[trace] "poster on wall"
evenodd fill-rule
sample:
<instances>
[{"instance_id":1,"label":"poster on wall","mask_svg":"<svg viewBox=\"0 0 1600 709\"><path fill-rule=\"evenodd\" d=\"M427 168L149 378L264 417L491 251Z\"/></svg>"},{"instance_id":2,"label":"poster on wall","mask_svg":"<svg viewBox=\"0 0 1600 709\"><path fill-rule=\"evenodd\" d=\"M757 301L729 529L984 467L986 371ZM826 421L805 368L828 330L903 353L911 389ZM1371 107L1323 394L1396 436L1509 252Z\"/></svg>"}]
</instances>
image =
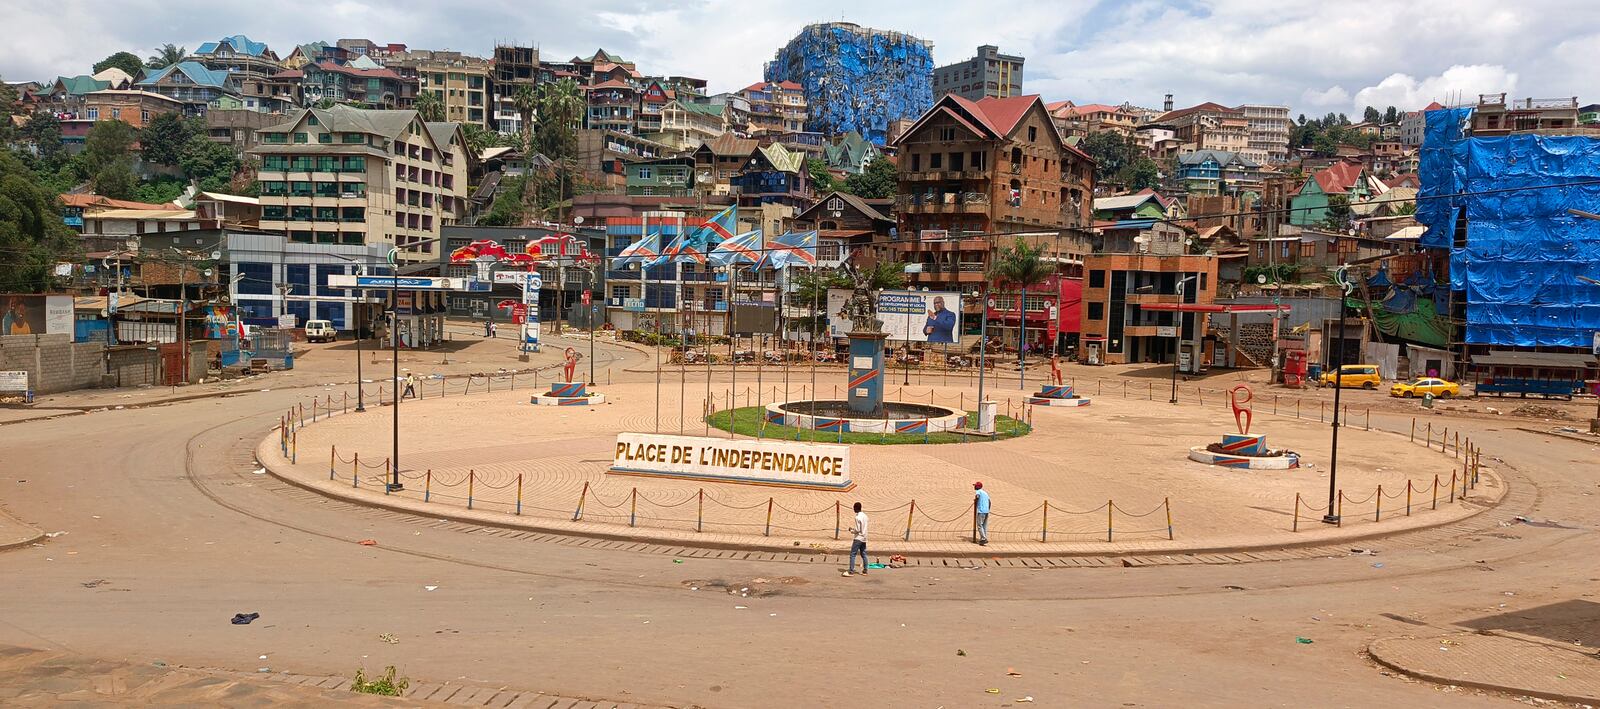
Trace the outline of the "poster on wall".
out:
<instances>
[{"instance_id":1,"label":"poster on wall","mask_svg":"<svg viewBox=\"0 0 1600 709\"><path fill-rule=\"evenodd\" d=\"M73 334L73 297L62 295L0 295L0 335L16 335Z\"/></svg>"},{"instance_id":2,"label":"poster on wall","mask_svg":"<svg viewBox=\"0 0 1600 709\"><path fill-rule=\"evenodd\" d=\"M205 338L210 339L231 339L237 336L232 306L212 304L204 307Z\"/></svg>"}]
</instances>

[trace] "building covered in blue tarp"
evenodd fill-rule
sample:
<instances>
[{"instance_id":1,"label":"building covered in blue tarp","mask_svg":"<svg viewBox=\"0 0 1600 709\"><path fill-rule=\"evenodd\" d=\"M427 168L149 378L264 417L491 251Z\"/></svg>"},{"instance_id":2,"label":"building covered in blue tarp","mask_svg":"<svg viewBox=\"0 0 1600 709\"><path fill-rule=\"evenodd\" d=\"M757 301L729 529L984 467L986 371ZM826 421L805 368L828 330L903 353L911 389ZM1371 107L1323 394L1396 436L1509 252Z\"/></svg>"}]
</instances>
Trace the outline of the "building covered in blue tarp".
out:
<instances>
[{"instance_id":1,"label":"building covered in blue tarp","mask_svg":"<svg viewBox=\"0 0 1600 709\"><path fill-rule=\"evenodd\" d=\"M1600 328L1600 286L1581 279L1600 279L1600 220L1579 215L1600 213L1600 139L1588 136L1519 134L1471 138L1464 129L1470 120L1470 108L1431 110L1426 117L1426 136L1420 152L1420 187L1416 219L1428 229L1422 238L1423 246L1450 250L1451 286L1465 302L1465 342L1470 345L1533 347L1589 347Z\"/></svg>"},{"instance_id":2,"label":"building covered in blue tarp","mask_svg":"<svg viewBox=\"0 0 1600 709\"><path fill-rule=\"evenodd\" d=\"M766 81L792 81L802 85L809 115L807 130L833 136L855 130L874 144L885 144L893 121L918 118L932 106L932 43L903 33L865 28L849 22L810 24L778 52L765 69Z\"/></svg>"}]
</instances>

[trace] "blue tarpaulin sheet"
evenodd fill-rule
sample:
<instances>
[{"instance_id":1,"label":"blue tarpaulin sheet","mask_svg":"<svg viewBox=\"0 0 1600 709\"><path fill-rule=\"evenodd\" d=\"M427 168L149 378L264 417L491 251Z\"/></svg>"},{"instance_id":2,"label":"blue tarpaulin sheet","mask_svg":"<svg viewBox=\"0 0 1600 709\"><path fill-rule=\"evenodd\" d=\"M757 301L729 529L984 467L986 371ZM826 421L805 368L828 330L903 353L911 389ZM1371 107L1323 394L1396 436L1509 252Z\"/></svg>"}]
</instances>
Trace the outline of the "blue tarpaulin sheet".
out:
<instances>
[{"instance_id":1,"label":"blue tarpaulin sheet","mask_svg":"<svg viewBox=\"0 0 1600 709\"><path fill-rule=\"evenodd\" d=\"M1600 286L1581 281L1579 276L1600 279L1600 221L1572 214L1572 210L1600 214L1600 140L1584 136L1552 136L1525 134L1488 137L1465 137L1462 128L1470 118L1470 108L1429 111L1419 161L1421 186L1416 218L1427 230L1420 242L1426 247L1451 249L1451 287L1465 294L1467 343L1506 346L1546 346L1589 347L1594 333L1600 330ZM1459 218L1467 220L1464 244L1455 242Z\"/></svg>"}]
</instances>

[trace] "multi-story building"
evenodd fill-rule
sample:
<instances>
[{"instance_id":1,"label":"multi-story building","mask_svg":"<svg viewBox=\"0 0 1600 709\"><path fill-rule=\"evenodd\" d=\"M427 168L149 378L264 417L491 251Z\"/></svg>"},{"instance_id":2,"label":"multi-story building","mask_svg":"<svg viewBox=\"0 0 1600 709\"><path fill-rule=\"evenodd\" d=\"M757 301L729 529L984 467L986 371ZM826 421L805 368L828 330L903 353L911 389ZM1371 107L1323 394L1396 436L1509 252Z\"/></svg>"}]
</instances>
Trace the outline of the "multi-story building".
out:
<instances>
[{"instance_id":1,"label":"multi-story building","mask_svg":"<svg viewBox=\"0 0 1600 709\"><path fill-rule=\"evenodd\" d=\"M1025 231L1048 250L1075 242L1038 234L1076 235L1090 228L1095 165L1090 157L1064 142L1038 95L974 101L946 94L897 141L899 175L897 209L902 239L897 245L906 261L922 264L912 278L915 284L958 288L980 283L992 249L1010 245L1006 238L990 239L986 235Z\"/></svg>"},{"instance_id":2,"label":"multi-story building","mask_svg":"<svg viewBox=\"0 0 1600 709\"><path fill-rule=\"evenodd\" d=\"M418 91L431 93L440 99L445 108L444 120L450 122L475 124L487 128L493 128L493 118L489 102L489 86L492 67L489 60L452 51L410 50L386 58L384 64L402 77L415 80L418 85Z\"/></svg>"},{"instance_id":3,"label":"multi-story building","mask_svg":"<svg viewBox=\"0 0 1600 709\"><path fill-rule=\"evenodd\" d=\"M106 89L84 94L83 119L91 122L103 120L120 120L137 129L146 126L156 115L183 112L184 106L180 101L155 92L127 89L122 90Z\"/></svg>"},{"instance_id":4,"label":"multi-story building","mask_svg":"<svg viewBox=\"0 0 1600 709\"><path fill-rule=\"evenodd\" d=\"M976 55L970 59L933 69L932 87L935 98L952 93L971 100L986 98L1002 98L1020 95L1022 87L1024 57L1000 54L997 46L983 45L977 48Z\"/></svg>"},{"instance_id":5,"label":"multi-story building","mask_svg":"<svg viewBox=\"0 0 1600 709\"><path fill-rule=\"evenodd\" d=\"M807 105L802 85L791 81L774 82L765 81L753 84L738 92L748 101L750 108L748 133L752 135L776 134L803 131L807 117Z\"/></svg>"},{"instance_id":6,"label":"multi-story building","mask_svg":"<svg viewBox=\"0 0 1600 709\"><path fill-rule=\"evenodd\" d=\"M876 144L886 142L892 122L926 113L933 100L931 84L932 68L931 43L903 33L865 28L852 23L836 22L809 25L775 54L774 60L765 66L765 79L769 82L791 81L802 85L807 107L807 130L833 136L854 129Z\"/></svg>"},{"instance_id":7,"label":"multi-story building","mask_svg":"<svg viewBox=\"0 0 1600 709\"><path fill-rule=\"evenodd\" d=\"M757 208L771 203L794 208L789 217L810 206L814 200L810 174L804 167L804 153L791 151L778 142L756 149L741 170L730 180L741 208Z\"/></svg>"},{"instance_id":8,"label":"multi-story building","mask_svg":"<svg viewBox=\"0 0 1600 709\"><path fill-rule=\"evenodd\" d=\"M1047 105L1053 118L1065 137L1084 137L1090 134L1102 132L1112 132L1131 138L1141 122L1140 114L1123 106L1114 106L1099 104L1076 105L1069 101L1065 101Z\"/></svg>"},{"instance_id":9,"label":"multi-story building","mask_svg":"<svg viewBox=\"0 0 1600 709\"><path fill-rule=\"evenodd\" d=\"M226 97L238 98L238 91L231 87L227 71L214 71L197 62L183 61L156 71L137 83L136 88L161 94L182 102L186 115L202 116L212 104Z\"/></svg>"},{"instance_id":10,"label":"multi-story building","mask_svg":"<svg viewBox=\"0 0 1600 709\"><path fill-rule=\"evenodd\" d=\"M744 134L748 132L751 122L751 104L748 98L741 92L726 92L709 96L707 101L710 105L722 107L728 130Z\"/></svg>"},{"instance_id":11,"label":"multi-story building","mask_svg":"<svg viewBox=\"0 0 1600 709\"><path fill-rule=\"evenodd\" d=\"M393 109L408 106L414 101L418 85L416 79L408 80L388 68L365 69L325 61L306 65L300 70L301 76L304 101L308 104L314 104L324 99L370 109ZM280 73L276 78L291 78L294 71Z\"/></svg>"},{"instance_id":12,"label":"multi-story building","mask_svg":"<svg viewBox=\"0 0 1600 709\"><path fill-rule=\"evenodd\" d=\"M609 130L637 134L638 89L627 83L617 80L609 80L583 88L586 100L585 127L596 130Z\"/></svg>"},{"instance_id":13,"label":"multi-story building","mask_svg":"<svg viewBox=\"0 0 1600 709\"><path fill-rule=\"evenodd\" d=\"M639 93L639 105L636 117L636 129L639 134L644 135L660 132L662 128L662 111L667 104L674 99L674 94L656 81L649 81L644 83ZM685 102L690 98L685 96Z\"/></svg>"},{"instance_id":14,"label":"multi-story building","mask_svg":"<svg viewBox=\"0 0 1600 709\"><path fill-rule=\"evenodd\" d=\"M854 131L850 131L825 144L823 148L823 159L831 170L839 170L847 173L858 174L864 172L868 164L882 156L881 149Z\"/></svg>"},{"instance_id":15,"label":"multi-story building","mask_svg":"<svg viewBox=\"0 0 1600 709\"><path fill-rule=\"evenodd\" d=\"M712 141L726 132L723 107L704 103L696 103L674 98L660 110L659 120L661 124L658 132L645 134L654 140L679 150L691 150L703 143Z\"/></svg>"},{"instance_id":16,"label":"multi-story building","mask_svg":"<svg viewBox=\"0 0 1600 709\"><path fill-rule=\"evenodd\" d=\"M1199 150L1181 154L1177 157L1175 179L1192 195L1236 195L1241 192L1258 190L1261 183L1261 164L1241 154L1212 150Z\"/></svg>"},{"instance_id":17,"label":"multi-story building","mask_svg":"<svg viewBox=\"0 0 1600 709\"><path fill-rule=\"evenodd\" d=\"M695 168L693 156L683 156L628 163L624 166L626 178L626 193L630 195L655 196L684 196L689 195L695 184Z\"/></svg>"},{"instance_id":18,"label":"multi-story building","mask_svg":"<svg viewBox=\"0 0 1600 709\"><path fill-rule=\"evenodd\" d=\"M1245 104L1236 108L1243 113L1248 125L1247 149L1244 156L1261 164L1285 164L1289 157L1288 149L1290 122L1290 107L1279 105Z\"/></svg>"},{"instance_id":19,"label":"multi-story building","mask_svg":"<svg viewBox=\"0 0 1600 709\"><path fill-rule=\"evenodd\" d=\"M213 71L226 73L228 85L233 93L244 94L246 82L264 79L282 70L283 66L278 56L265 43L253 41L242 34L222 38L217 41L202 43L188 59Z\"/></svg>"},{"instance_id":20,"label":"multi-story building","mask_svg":"<svg viewBox=\"0 0 1600 709\"><path fill-rule=\"evenodd\" d=\"M1371 176L1364 165L1358 161L1341 160L1307 177L1290 195L1289 223L1298 226L1312 226L1321 224L1333 214L1332 209L1339 203L1347 206L1382 192L1387 188L1382 182Z\"/></svg>"},{"instance_id":21,"label":"multi-story building","mask_svg":"<svg viewBox=\"0 0 1600 709\"><path fill-rule=\"evenodd\" d=\"M1579 108L1578 124L1582 125L1589 125L1600 124L1600 104L1589 104Z\"/></svg>"},{"instance_id":22,"label":"multi-story building","mask_svg":"<svg viewBox=\"0 0 1600 709\"><path fill-rule=\"evenodd\" d=\"M1148 362L1170 363L1187 359L1192 370L1201 359L1201 346L1207 330L1207 316L1202 312L1146 309L1148 305L1177 306L1202 306L1215 303L1218 263L1215 255L1187 255L1180 252L1175 254L1097 253L1084 257L1083 268L1086 275L1082 291L1081 330L1079 356L1084 363L1109 364Z\"/></svg>"},{"instance_id":23,"label":"multi-story building","mask_svg":"<svg viewBox=\"0 0 1600 709\"><path fill-rule=\"evenodd\" d=\"M1176 140L1187 150L1213 150L1242 154L1260 164L1268 158L1263 150L1259 156L1251 149L1249 143L1250 133L1249 124L1244 111L1227 107L1210 101L1193 107L1167 112L1157 118L1155 122L1172 126Z\"/></svg>"},{"instance_id":24,"label":"multi-story building","mask_svg":"<svg viewBox=\"0 0 1600 709\"><path fill-rule=\"evenodd\" d=\"M261 228L288 233L291 242L327 244L388 244L400 247L404 258L428 260L434 252L435 243L418 243L438 236L440 227L457 221L466 214L468 154L458 123L424 123L413 110L366 110L337 105L330 109L306 109L293 114L288 122L258 130L259 145L249 152L261 158Z\"/></svg>"},{"instance_id":25,"label":"multi-story building","mask_svg":"<svg viewBox=\"0 0 1600 709\"><path fill-rule=\"evenodd\" d=\"M515 103L515 97L520 88L526 87L530 90L535 90L540 80L541 68L539 49L535 47L525 47L510 45L496 45L493 58L492 105L492 127L502 134L512 135L519 134L522 129L522 116Z\"/></svg>"},{"instance_id":26,"label":"multi-story building","mask_svg":"<svg viewBox=\"0 0 1600 709\"><path fill-rule=\"evenodd\" d=\"M1507 102L1505 93L1479 95L1477 104L1472 113L1471 134L1479 137L1501 135L1529 131L1570 129L1578 125L1579 105L1577 97L1549 99L1526 98L1520 101Z\"/></svg>"}]
</instances>

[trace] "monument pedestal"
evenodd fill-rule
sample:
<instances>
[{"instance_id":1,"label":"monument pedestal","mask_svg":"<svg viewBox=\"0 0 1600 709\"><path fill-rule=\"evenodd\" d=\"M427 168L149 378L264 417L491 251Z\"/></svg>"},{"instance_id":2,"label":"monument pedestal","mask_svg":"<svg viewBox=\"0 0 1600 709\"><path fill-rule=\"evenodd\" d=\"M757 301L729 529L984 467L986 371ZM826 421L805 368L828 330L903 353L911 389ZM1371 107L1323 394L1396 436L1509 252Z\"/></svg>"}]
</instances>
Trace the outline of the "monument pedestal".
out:
<instances>
[{"instance_id":1,"label":"monument pedestal","mask_svg":"<svg viewBox=\"0 0 1600 709\"><path fill-rule=\"evenodd\" d=\"M605 398L600 394L587 392L587 383L581 382L552 382L548 393L533 396L531 403L550 406L578 406L603 403Z\"/></svg>"},{"instance_id":2,"label":"monument pedestal","mask_svg":"<svg viewBox=\"0 0 1600 709\"><path fill-rule=\"evenodd\" d=\"M1092 403L1090 399L1077 396L1074 391L1074 387L1070 385L1043 385L1039 393L1029 396L1028 403L1037 406L1075 407L1086 406Z\"/></svg>"},{"instance_id":3,"label":"monument pedestal","mask_svg":"<svg viewBox=\"0 0 1600 709\"><path fill-rule=\"evenodd\" d=\"M884 351L887 335L880 332L850 332L849 357L848 406L852 413L864 417L880 416L883 410Z\"/></svg>"}]
</instances>

